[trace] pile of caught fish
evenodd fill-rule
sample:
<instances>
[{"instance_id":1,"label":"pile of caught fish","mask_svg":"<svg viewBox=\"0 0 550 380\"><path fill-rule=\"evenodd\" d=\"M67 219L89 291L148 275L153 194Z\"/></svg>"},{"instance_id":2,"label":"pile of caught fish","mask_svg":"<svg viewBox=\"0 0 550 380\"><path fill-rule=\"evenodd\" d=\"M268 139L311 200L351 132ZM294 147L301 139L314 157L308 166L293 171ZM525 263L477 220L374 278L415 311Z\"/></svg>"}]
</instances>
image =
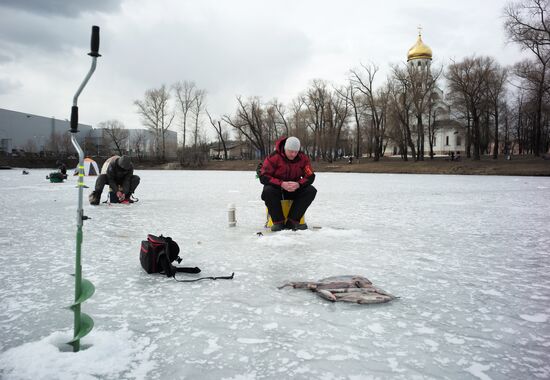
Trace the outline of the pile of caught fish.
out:
<instances>
[{"instance_id":1,"label":"pile of caught fish","mask_svg":"<svg viewBox=\"0 0 550 380\"><path fill-rule=\"evenodd\" d=\"M367 278L360 276L345 275L339 276L329 277L316 282L290 282L278 288L281 289L288 286L301 289L308 289L314 292L319 296L333 302L349 302L363 304L385 303L397 298L391 294L374 286Z\"/></svg>"}]
</instances>

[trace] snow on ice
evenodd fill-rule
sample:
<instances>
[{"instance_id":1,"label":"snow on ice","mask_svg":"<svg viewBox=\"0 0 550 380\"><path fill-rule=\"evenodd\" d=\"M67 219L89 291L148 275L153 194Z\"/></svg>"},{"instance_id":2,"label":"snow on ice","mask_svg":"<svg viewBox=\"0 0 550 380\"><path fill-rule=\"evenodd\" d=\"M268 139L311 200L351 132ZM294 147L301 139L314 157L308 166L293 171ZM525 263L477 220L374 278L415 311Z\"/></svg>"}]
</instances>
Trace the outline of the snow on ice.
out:
<instances>
[{"instance_id":1,"label":"snow on ice","mask_svg":"<svg viewBox=\"0 0 550 380\"><path fill-rule=\"evenodd\" d=\"M5 379L281 379L458 378L463 379L550 378L550 308L550 233L550 179L529 177L351 174L319 173L315 184L319 194L306 216L306 222L320 230L257 235L265 220L265 208L259 198L261 187L252 172L179 171L139 171L142 180L137 192L138 204L90 207L86 201L83 250L83 275L97 286L95 295L81 306L95 321L95 329L82 340L83 350L72 354L63 343L72 335L72 313L63 308L72 303L77 193L74 177L58 185L45 181L47 170L30 170L29 176L13 170L0 172L0 240L3 246L0 262L0 378ZM145 274L138 261L140 243L148 233L170 235L180 246L184 266L199 266L204 276L227 275L235 271L235 279L181 284L165 277ZM381 288L401 298L386 304L365 306L327 302L310 292L276 288L289 281L312 281L341 274L361 274ZM237 227L227 227L227 204L237 205ZM92 187L95 179L90 176L85 183Z\"/></svg>"}]
</instances>

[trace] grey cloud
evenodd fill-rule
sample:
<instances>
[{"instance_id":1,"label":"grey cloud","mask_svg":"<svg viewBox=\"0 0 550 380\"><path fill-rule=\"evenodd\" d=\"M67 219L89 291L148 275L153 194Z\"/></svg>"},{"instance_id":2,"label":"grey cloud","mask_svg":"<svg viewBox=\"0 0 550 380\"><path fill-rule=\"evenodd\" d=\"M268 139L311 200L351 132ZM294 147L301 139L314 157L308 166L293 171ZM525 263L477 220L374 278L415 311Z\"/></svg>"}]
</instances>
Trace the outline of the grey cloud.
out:
<instances>
[{"instance_id":1,"label":"grey cloud","mask_svg":"<svg viewBox=\"0 0 550 380\"><path fill-rule=\"evenodd\" d=\"M55 17L44 17L40 15L24 13L13 9L8 9L3 12L3 19L0 25L0 45L2 48L2 54L17 58L27 56L29 52L43 54L56 53L65 48L69 48L73 46L82 46L82 41L89 41L91 26L77 19L70 19Z\"/></svg>"},{"instance_id":2,"label":"grey cloud","mask_svg":"<svg viewBox=\"0 0 550 380\"><path fill-rule=\"evenodd\" d=\"M8 94L9 93L23 86L20 82L5 78L0 78L0 95Z\"/></svg>"},{"instance_id":3,"label":"grey cloud","mask_svg":"<svg viewBox=\"0 0 550 380\"><path fill-rule=\"evenodd\" d=\"M109 12L118 10L120 7L121 0L40 0L3 0L0 7L9 8L20 10L34 14L41 15L58 15L66 17L74 17L86 12Z\"/></svg>"},{"instance_id":4,"label":"grey cloud","mask_svg":"<svg viewBox=\"0 0 550 380\"><path fill-rule=\"evenodd\" d=\"M6 63L8 63L14 60L14 57L11 55L5 53L5 49L1 48L2 46L2 44L0 44L0 65Z\"/></svg>"},{"instance_id":5,"label":"grey cloud","mask_svg":"<svg viewBox=\"0 0 550 380\"><path fill-rule=\"evenodd\" d=\"M132 30L132 36L117 36L117 40L112 42L112 50L105 50L105 64L116 65L124 76L131 78L139 78L144 88L157 87L163 83L169 84L182 80L193 80L201 87L215 93L222 88L234 88L233 94L246 96L267 94L278 96L277 92L282 85L281 81L289 74L306 64L311 57L311 42L301 31L289 29L270 31L268 27L255 27L253 34L244 26L238 27L234 25L223 27L213 23L201 27L187 28L183 25L166 25L160 30L151 31L139 30ZM148 45L142 45L143 41L153 42ZM175 38L165 38L168 36L178 36ZM136 51L143 54L135 55Z\"/></svg>"}]
</instances>

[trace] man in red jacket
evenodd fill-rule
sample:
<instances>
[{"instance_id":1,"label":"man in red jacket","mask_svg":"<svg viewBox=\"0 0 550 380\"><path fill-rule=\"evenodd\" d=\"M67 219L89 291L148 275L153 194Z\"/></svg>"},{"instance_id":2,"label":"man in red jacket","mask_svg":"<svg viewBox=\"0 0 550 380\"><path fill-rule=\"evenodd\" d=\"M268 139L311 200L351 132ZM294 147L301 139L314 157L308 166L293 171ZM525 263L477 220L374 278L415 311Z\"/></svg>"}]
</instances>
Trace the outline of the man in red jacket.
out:
<instances>
[{"instance_id":1,"label":"man in red jacket","mask_svg":"<svg viewBox=\"0 0 550 380\"><path fill-rule=\"evenodd\" d=\"M272 231L279 231L285 228L296 230L302 230L307 229L307 225L299 222L314 199L317 191L312 185L315 178L309 159L304 153L300 152L300 140L295 137L283 137L275 143L276 150L264 160L259 175L260 181L264 186L262 196L273 222ZM289 199L294 200L288 215L286 226L281 204L281 199Z\"/></svg>"}]
</instances>

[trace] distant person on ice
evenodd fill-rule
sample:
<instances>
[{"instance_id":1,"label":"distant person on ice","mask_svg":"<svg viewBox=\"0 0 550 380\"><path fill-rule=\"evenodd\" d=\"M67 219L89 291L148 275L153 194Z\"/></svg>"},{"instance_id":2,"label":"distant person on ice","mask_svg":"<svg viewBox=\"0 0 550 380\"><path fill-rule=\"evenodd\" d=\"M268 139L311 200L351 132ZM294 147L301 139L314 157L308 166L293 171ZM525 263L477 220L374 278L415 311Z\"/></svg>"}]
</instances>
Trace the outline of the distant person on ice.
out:
<instances>
[{"instance_id":1,"label":"distant person on ice","mask_svg":"<svg viewBox=\"0 0 550 380\"><path fill-rule=\"evenodd\" d=\"M63 178L63 179L67 179L67 168L65 164L59 160L55 162L58 168L58 170L61 174Z\"/></svg>"},{"instance_id":2,"label":"distant person on ice","mask_svg":"<svg viewBox=\"0 0 550 380\"><path fill-rule=\"evenodd\" d=\"M276 142L274 151L264 160L259 173L260 182L264 185L261 197L267 207L273 222L272 231L279 231L283 229L303 230L308 228L306 224L300 224L300 220L316 196L317 190L312 186L315 176L308 158L304 153L300 152L300 140L295 137L283 137ZM293 200L288 216L286 225L281 204L281 199L289 199Z\"/></svg>"},{"instance_id":3,"label":"distant person on ice","mask_svg":"<svg viewBox=\"0 0 550 380\"><path fill-rule=\"evenodd\" d=\"M105 185L108 184L114 196L111 196L111 203L132 203L131 196L139 184L140 180L139 176L133 174L133 165L129 156L112 156L105 162L102 168L102 174L98 176L95 186L95 190L90 194L89 199L91 205L98 205L100 201L102 192Z\"/></svg>"}]
</instances>

